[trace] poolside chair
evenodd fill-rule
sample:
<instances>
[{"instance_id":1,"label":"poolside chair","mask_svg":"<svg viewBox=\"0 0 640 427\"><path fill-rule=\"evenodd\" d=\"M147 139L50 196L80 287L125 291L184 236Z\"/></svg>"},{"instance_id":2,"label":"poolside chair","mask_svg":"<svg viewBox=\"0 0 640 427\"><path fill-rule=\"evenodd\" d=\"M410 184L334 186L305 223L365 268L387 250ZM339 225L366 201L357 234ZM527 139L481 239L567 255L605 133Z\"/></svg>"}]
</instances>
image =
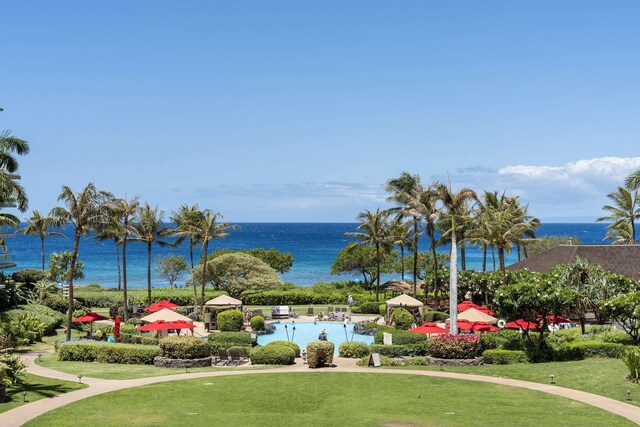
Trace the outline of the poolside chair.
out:
<instances>
[{"instance_id":1,"label":"poolside chair","mask_svg":"<svg viewBox=\"0 0 640 427\"><path fill-rule=\"evenodd\" d=\"M341 310L343 313L347 313L348 312L348 308L346 307L342 307Z\"/></svg>"},{"instance_id":2,"label":"poolside chair","mask_svg":"<svg viewBox=\"0 0 640 427\"><path fill-rule=\"evenodd\" d=\"M211 362L215 365L221 364L225 366L229 364L230 360L229 355L227 350L218 349L218 355L215 359L215 362Z\"/></svg>"},{"instance_id":3,"label":"poolside chair","mask_svg":"<svg viewBox=\"0 0 640 427\"><path fill-rule=\"evenodd\" d=\"M334 308L332 307L328 307L328 310L327 310L329 314L334 312Z\"/></svg>"},{"instance_id":4,"label":"poolside chair","mask_svg":"<svg viewBox=\"0 0 640 427\"><path fill-rule=\"evenodd\" d=\"M232 364L234 363L238 365L244 361L246 357L239 348L230 348L228 351L229 355L229 359L228 364Z\"/></svg>"},{"instance_id":5,"label":"poolside chair","mask_svg":"<svg viewBox=\"0 0 640 427\"><path fill-rule=\"evenodd\" d=\"M307 316L314 316L314 311L313 307L308 307L307 312Z\"/></svg>"},{"instance_id":6,"label":"poolside chair","mask_svg":"<svg viewBox=\"0 0 640 427\"><path fill-rule=\"evenodd\" d=\"M335 321L336 319L336 314L333 312L329 312L328 315L328 320L331 321Z\"/></svg>"},{"instance_id":7,"label":"poolside chair","mask_svg":"<svg viewBox=\"0 0 640 427\"><path fill-rule=\"evenodd\" d=\"M316 320L321 321L325 320L325 318L323 312L321 311L316 318Z\"/></svg>"},{"instance_id":8,"label":"poolside chair","mask_svg":"<svg viewBox=\"0 0 640 427\"><path fill-rule=\"evenodd\" d=\"M335 318L336 321L344 321L345 315L344 313L340 312L338 313L336 313Z\"/></svg>"}]
</instances>

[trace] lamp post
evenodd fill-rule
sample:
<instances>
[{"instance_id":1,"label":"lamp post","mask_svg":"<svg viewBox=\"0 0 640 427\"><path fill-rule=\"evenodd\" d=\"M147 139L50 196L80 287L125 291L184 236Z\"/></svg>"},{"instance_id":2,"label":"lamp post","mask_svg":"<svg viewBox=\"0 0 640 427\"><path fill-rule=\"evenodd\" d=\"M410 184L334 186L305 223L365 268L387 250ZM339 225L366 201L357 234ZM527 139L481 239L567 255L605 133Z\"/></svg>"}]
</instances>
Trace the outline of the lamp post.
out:
<instances>
[{"instance_id":1,"label":"lamp post","mask_svg":"<svg viewBox=\"0 0 640 427\"><path fill-rule=\"evenodd\" d=\"M21 393L23 397L23 403L26 402L26 397L27 393L26 390L23 389L22 393Z\"/></svg>"},{"instance_id":2,"label":"lamp post","mask_svg":"<svg viewBox=\"0 0 640 427\"><path fill-rule=\"evenodd\" d=\"M78 375L79 384L80 383L82 383L82 380L83 376L82 375Z\"/></svg>"},{"instance_id":3,"label":"lamp post","mask_svg":"<svg viewBox=\"0 0 640 427\"><path fill-rule=\"evenodd\" d=\"M627 390L627 396L626 401L630 401L632 400L631 397L631 391L629 390Z\"/></svg>"},{"instance_id":4,"label":"lamp post","mask_svg":"<svg viewBox=\"0 0 640 427\"><path fill-rule=\"evenodd\" d=\"M345 336L347 342L349 342L349 338L348 337L346 324L343 324Z\"/></svg>"},{"instance_id":5,"label":"lamp post","mask_svg":"<svg viewBox=\"0 0 640 427\"><path fill-rule=\"evenodd\" d=\"M555 384L555 376L556 375L552 374L549 376L550 380L550 384Z\"/></svg>"}]
</instances>

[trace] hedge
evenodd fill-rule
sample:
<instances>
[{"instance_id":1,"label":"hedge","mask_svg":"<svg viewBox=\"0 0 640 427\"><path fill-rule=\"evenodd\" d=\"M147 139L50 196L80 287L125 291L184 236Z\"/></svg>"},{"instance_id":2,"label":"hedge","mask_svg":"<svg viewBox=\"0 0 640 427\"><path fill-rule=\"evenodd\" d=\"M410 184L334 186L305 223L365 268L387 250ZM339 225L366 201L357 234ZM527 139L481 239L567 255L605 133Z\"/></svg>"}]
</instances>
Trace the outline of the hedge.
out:
<instances>
[{"instance_id":1,"label":"hedge","mask_svg":"<svg viewBox=\"0 0 640 427\"><path fill-rule=\"evenodd\" d=\"M581 360L587 358L603 357L606 358L621 358L624 354L627 348L624 344L594 341L584 341L582 342L574 342L558 347L553 350L553 359L557 361L562 361Z\"/></svg>"},{"instance_id":2,"label":"hedge","mask_svg":"<svg viewBox=\"0 0 640 427\"><path fill-rule=\"evenodd\" d=\"M274 345L278 345L287 347L291 348L294 352L296 357L300 357L301 351L300 346L292 342L286 341L274 341L267 344L265 345L267 346Z\"/></svg>"},{"instance_id":3,"label":"hedge","mask_svg":"<svg viewBox=\"0 0 640 427\"><path fill-rule=\"evenodd\" d=\"M252 364L275 365L289 365L294 363L295 358L295 354L294 350L286 346L280 345L266 345L268 346L257 347L252 349L249 356Z\"/></svg>"},{"instance_id":4,"label":"hedge","mask_svg":"<svg viewBox=\"0 0 640 427\"><path fill-rule=\"evenodd\" d=\"M397 329L403 330L407 330L410 328L414 321L412 314L407 310L403 308L396 308L392 313L391 317Z\"/></svg>"},{"instance_id":5,"label":"hedge","mask_svg":"<svg viewBox=\"0 0 640 427\"><path fill-rule=\"evenodd\" d=\"M430 338L427 343L427 353L433 357L445 359L471 359L478 356L480 345L480 341L476 335L442 335Z\"/></svg>"},{"instance_id":6,"label":"hedge","mask_svg":"<svg viewBox=\"0 0 640 427\"><path fill-rule=\"evenodd\" d=\"M345 342L340 345L339 350L339 356L347 358L360 358L368 356L370 354L370 350L368 345L362 342Z\"/></svg>"},{"instance_id":7,"label":"hedge","mask_svg":"<svg viewBox=\"0 0 640 427\"><path fill-rule=\"evenodd\" d=\"M153 364L154 357L162 355L162 350L156 346L151 346L120 344L91 341L68 342L58 346L58 360L65 361L78 361L91 362L96 361L102 363L133 364Z\"/></svg>"},{"instance_id":8,"label":"hedge","mask_svg":"<svg viewBox=\"0 0 640 427\"><path fill-rule=\"evenodd\" d=\"M378 315L379 313L379 309L380 303L378 302L365 302L360 305L361 306L356 306L352 307L352 313L371 314Z\"/></svg>"},{"instance_id":9,"label":"hedge","mask_svg":"<svg viewBox=\"0 0 640 427\"><path fill-rule=\"evenodd\" d=\"M408 331L401 330L397 330L397 329L390 332L393 336L392 341L393 344L397 345L414 344L422 341L426 341L428 338L426 334L421 334ZM374 344L383 344L383 333L387 331L379 329L374 336Z\"/></svg>"},{"instance_id":10,"label":"hedge","mask_svg":"<svg viewBox=\"0 0 640 427\"><path fill-rule=\"evenodd\" d=\"M490 364L496 364L503 365L508 364L525 363L529 362L526 354L524 351L516 350L508 350L492 349L488 349L482 353L485 363Z\"/></svg>"},{"instance_id":11,"label":"hedge","mask_svg":"<svg viewBox=\"0 0 640 427\"><path fill-rule=\"evenodd\" d=\"M79 287L74 287L74 297L85 305L91 307L103 307L122 306L124 298L122 292L112 288L98 288L77 286ZM152 295L151 302L154 303L164 299L172 302L181 306L194 306L194 300L193 288L163 289L152 289ZM148 307L147 293L147 289L129 289L127 293L128 298L131 302L130 306ZM208 289L205 292L205 301L224 294L224 292ZM198 299L201 295L198 291Z\"/></svg>"},{"instance_id":12,"label":"hedge","mask_svg":"<svg viewBox=\"0 0 640 427\"><path fill-rule=\"evenodd\" d=\"M210 354L210 350L207 341L197 337L187 336L171 336L160 339L159 346L162 349L163 357L174 359L195 359L208 357Z\"/></svg>"},{"instance_id":13,"label":"hedge","mask_svg":"<svg viewBox=\"0 0 640 427\"><path fill-rule=\"evenodd\" d=\"M317 368L332 364L335 347L334 343L327 341L312 341L307 344L307 363L310 368Z\"/></svg>"},{"instance_id":14,"label":"hedge","mask_svg":"<svg viewBox=\"0 0 640 427\"><path fill-rule=\"evenodd\" d=\"M265 326L265 320L263 316L257 315L253 316L250 320L251 328L254 331L259 331L264 330Z\"/></svg>"},{"instance_id":15,"label":"hedge","mask_svg":"<svg viewBox=\"0 0 640 427\"><path fill-rule=\"evenodd\" d=\"M217 322L219 330L223 332L236 332L241 331L244 321L242 313L238 310L233 309L231 310L226 310L218 313L217 318Z\"/></svg>"},{"instance_id":16,"label":"hedge","mask_svg":"<svg viewBox=\"0 0 640 427\"><path fill-rule=\"evenodd\" d=\"M212 353L213 354L217 354L218 350L225 350L225 351L231 347L237 346L246 347L252 347L255 343L256 340L251 337L251 333L245 332L220 332L208 334L208 344Z\"/></svg>"},{"instance_id":17,"label":"hedge","mask_svg":"<svg viewBox=\"0 0 640 427\"><path fill-rule=\"evenodd\" d=\"M450 316L448 313L444 312L437 311L433 311L429 310L424 313L424 321L427 322L445 322Z\"/></svg>"},{"instance_id":18,"label":"hedge","mask_svg":"<svg viewBox=\"0 0 640 427\"><path fill-rule=\"evenodd\" d=\"M389 345L375 344L371 344L369 347L371 353L377 353L381 355L393 358L397 357L406 356L412 356L412 351L410 347L405 345Z\"/></svg>"},{"instance_id":19,"label":"hedge","mask_svg":"<svg viewBox=\"0 0 640 427\"><path fill-rule=\"evenodd\" d=\"M115 340L119 343L128 344L151 345L158 345L159 339L148 336L140 335L136 335L128 333L120 333L120 336ZM105 333L111 333L113 332L108 332L104 330Z\"/></svg>"}]
</instances>

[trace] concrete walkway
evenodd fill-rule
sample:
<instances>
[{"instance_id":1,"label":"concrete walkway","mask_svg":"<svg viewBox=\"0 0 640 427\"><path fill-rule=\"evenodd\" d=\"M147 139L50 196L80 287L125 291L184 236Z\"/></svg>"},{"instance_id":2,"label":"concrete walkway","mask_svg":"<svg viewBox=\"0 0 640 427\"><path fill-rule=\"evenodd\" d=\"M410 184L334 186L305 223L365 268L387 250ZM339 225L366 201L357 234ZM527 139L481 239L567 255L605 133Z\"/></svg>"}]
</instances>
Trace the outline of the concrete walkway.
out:
<instances>
[{"instance_id":1,"label":"concrete walkway","mask_svg":"<svg viewBox=\"0 0 640 427\"><path fill-rule=\"evenodd\" d=\"M0 415L3 427L11 427L18 426L44 413L82 399L105 393L162 382L215 377L242 375L257 375L282 372L349 372L379 374L415 375L473 381L523 388L572 399L621 416L640 425L640 408L617 400L581 391L550 385L505 378L437 371L405 370L378 368L374 369L355 366L356 359L334 358L335 367L311 370L299 358L295 365L277 368L258 370L235 370L191 373L125 380L111 380L83 377L83 382L89 385L88 388L36 401L6 412ZM28 354L23 357L28 366L27 371L35 375L69 381L78 381L77 376L53 370L36 365L34 361L36 354Z\"/></svg>"}]
</instances>

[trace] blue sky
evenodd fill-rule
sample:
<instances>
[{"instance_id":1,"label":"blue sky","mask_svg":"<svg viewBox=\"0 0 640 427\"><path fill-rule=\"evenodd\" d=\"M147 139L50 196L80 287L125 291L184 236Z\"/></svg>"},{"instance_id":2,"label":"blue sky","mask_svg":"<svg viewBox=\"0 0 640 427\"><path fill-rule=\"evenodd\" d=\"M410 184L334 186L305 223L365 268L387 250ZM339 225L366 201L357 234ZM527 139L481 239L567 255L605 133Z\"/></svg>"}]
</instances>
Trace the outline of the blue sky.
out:
<instances>
[{"instance_id":1,"label":"blue sky","mask_svg":"<svg viewBox=\"0 0 640 427\"><path fill-rule=\"evenodd\" d=\"M384 206L383 182L405 170L420 174L424 183L451 175L453 186L470 186L477 190L507 190L530 204L530 212L544 219L583 220L599 216L606 197L630 171L639 168L640 102L640 3L633 1L218 1L0 2L0 107L0 126L30 141L33 153L21 160L21 173L33 207L45 211L54 206L62 184L78 189L89 181L120 196L136 194L168 211L193 201L223 213L228 221L352 221L359 211Z\"/></svg>"}]
</instances>

